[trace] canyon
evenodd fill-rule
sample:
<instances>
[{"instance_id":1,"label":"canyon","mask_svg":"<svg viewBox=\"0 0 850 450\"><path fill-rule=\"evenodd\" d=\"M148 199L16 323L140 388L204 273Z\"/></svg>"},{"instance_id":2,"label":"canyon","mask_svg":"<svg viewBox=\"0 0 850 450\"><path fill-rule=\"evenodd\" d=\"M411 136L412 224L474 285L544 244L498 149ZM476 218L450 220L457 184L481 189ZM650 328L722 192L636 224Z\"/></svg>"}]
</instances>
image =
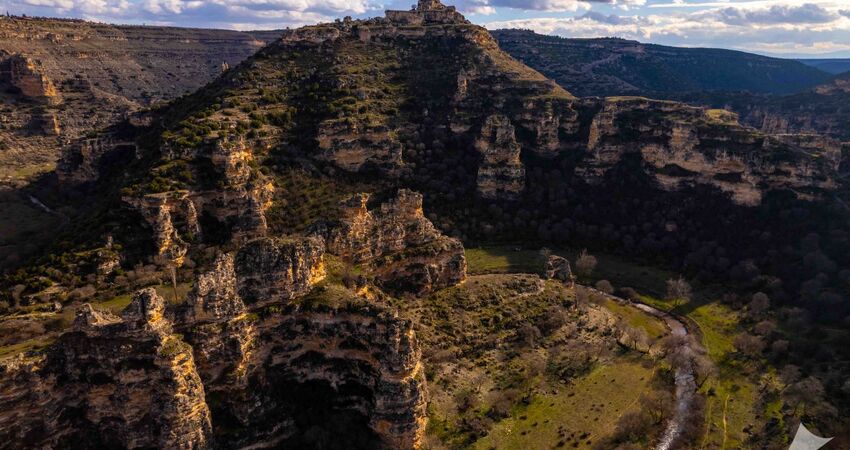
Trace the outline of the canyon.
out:
<instances>
[{"instance_id":1,"label":"canyon","mask_svg":"<svg viewBox=\"0 0 850 450\"><path fill-rule=\"evenodd\" d=\"M597 447L620 440L668 448L691 445L699 434L684 422L704 413L699 402L714 395L694 388L696 369L681 366L709 359L700 345L669 345L668 335L702 334L687 314L702 313L704 297L669 295L674 271L691 275L707 299L732 286L743 294L722 297L743 319L721 333L746 333L770 314L741 304L766 290L789 317L808 317L794 301L799 292L831 306L831 321L847 315L835 298L846 281L846 215L842 203L847 148L834 136L743 126L734 112L636 96L581 97L505 53L491 33L437 0L421 0L415 8L361 21L350 18L278 32L252 33L103 25L69 20L0 18L2 106L13 111L1 129L11 167L43 168L8 177L8 189L54 219L30 259L12 248L2 280L3 324L23 331L6 337L0 365L0 436L13 447L310 448L462 448L487 442L546 398L554 405L574 386L605 372L603 383L624 383L606 369L627 367L648 397L624 399L618 418L639 402L658 401L661 416L675 410L674 419L625 437L614 427L591 437ZM622 295L659 306L636 311L613 295L610 280L595 276L584 244L665 265L626 279L640 288L653 277L652 299L621 282ZM758 372L725 334L722 357L712 361L748 383ZM480 247L495 242L511 248L497 265ZM747 440L768 437L775 423L759 419ZM543 246L574 246L575 265ZM836 376L812 370L827 382L821 391L838 392ZM663 392L678 389L678 407L668 409ZM573 430L573 443L592 446L590 434ZM616 263L602 270L619 276L633 267ZM841 422L837 414L819 422L826 430ZM593 399L591 413L609 407ZM824 94L847 91L839 82ZM530 427L553 428L541 418ZM659 313L663 305L682 317ZM30 159L18 157L38 146Z\"/></svg>"}]
</instances>

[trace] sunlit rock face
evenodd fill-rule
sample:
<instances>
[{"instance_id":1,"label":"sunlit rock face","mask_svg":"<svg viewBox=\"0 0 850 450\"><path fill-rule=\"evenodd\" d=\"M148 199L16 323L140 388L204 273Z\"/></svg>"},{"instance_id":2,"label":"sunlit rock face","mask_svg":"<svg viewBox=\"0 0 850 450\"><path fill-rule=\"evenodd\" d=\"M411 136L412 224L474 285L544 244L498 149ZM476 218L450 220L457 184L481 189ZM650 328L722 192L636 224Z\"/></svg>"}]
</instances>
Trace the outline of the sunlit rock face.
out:
<instances>
[{"instance_id":1,"label":"sunlit rock face","mask_svg":"<svg viewBox=\"0 0 850 450\"><path fill-rule=\"evenodd\" d=\"M299 245L279 243L248 244L236 254L262 256L256 274L238 270L232 254L221 253L207 271L200 274L184 304L168 306L152 287L137 292L119 316L82 306L71 331L66 332L41 357L8 360L2 365L0 435L20 444L14 448L49 447L148 447L183 449L279 445L295 448L338 448L326 437L345 435L347 448L419 449L425 429L427 392L420 351L410 320L402 319L386 307L361 298L339 286L334 298L345 300L335 306L321 304L325 287L309 294L306 302L292 289L295 279L274 277L289 262L311 260L304 253L317 238L308 238ZM268 296L256 302L244 302L238 291L244 279L260 279L273 277L261 294Z\"/></svg>"},{"instance_id":2,"label":"sunlit rock face","mask_svg":"<svg viewBox=\"0 0 850 450\"><path fill-rule=\"evenodd\" d=\"M212 433L210 413L206 403L204 387L197 372L191 347L172 332L172 323L164 317L165 302L152 288L137 292L120 317L95 311L87 305L80 308L72 330L62 335L42 358L28 361L7 361L4 366L2 398L4 410L0 419L0 434L20 448L44 447L61 448L151 447L177 449L207 448L211 445ZM30 418L20 419L25 414Z\"/></svg>"},{"instance_id":3,"label":"sunlit rock face","mask_svg":"<svg viewBox=\"0 0 850 450\"><path fill-rule=\"evenodd\" d=\"M236 255L236 271L238 278L238 292L249 304L273 300L290 299L305 295L325 274L323 255L325 250L322 240L318 238L262 238L247 243Z\"/></svg>"},{"instance_id":4,"label":"sunlit rock face","mask_svg":"<svg viewBox=\"0 0 850 450\"><path fill-rule=\"evenodd\" d=\"M378 284L393 292L408 292L420 295L462 282L466 275L466 263L462 244L459 240L442 235L423 214L421 194L402 188L391 198L372 209L368 208L370 196L366 194L358 194L345 201L342 207L342 216L337 222L318 224L316 233L325 237L328 251L349 261L368 264L374 271Z\"/></svg>"}]
</instances>

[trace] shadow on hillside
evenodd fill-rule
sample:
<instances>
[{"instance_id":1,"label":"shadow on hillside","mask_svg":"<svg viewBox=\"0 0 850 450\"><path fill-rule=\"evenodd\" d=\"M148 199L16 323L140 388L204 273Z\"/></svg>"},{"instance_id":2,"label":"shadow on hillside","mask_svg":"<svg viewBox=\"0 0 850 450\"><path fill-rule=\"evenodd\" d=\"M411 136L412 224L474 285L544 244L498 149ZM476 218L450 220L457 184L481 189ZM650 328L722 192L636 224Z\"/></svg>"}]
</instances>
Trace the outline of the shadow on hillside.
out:
<instances>
[{"instance_id":1,"label":"shadow on hillside","mask_svg":"<svg viewBox=\"0 0 850 450\"><path fill-rule=\"evenodd\" d=\"M47 171L23 186L0 186L0 259L0 271L11 270L21 265L34 256L55 238L69 222L68 202L62 198L55 173Z\"/></svg>"}]
</instances>

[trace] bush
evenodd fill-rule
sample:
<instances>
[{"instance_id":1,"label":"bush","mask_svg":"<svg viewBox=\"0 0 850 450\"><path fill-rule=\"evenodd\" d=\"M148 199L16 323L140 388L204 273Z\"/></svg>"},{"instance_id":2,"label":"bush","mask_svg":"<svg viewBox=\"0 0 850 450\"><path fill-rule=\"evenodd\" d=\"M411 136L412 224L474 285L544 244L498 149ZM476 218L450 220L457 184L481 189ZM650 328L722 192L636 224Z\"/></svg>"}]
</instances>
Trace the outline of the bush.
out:
<instances>
[{"instance_id":1,"label":"bush","mask_svg":"<svg viewBox=\"0 0 850 450\"><path fill-rule=\"evenodd\" d=\"M597 265L597 259L593 256L588 254L586 250L582 250L582 251L576 261L576 269L578 274L583 277L590 277L595 269Z\"/></svg>"},{"instance_id":2,"label":"bush","mask_svg":"<svg viewBox=\"0 0 850 450\"><path fill-rule=\"evenodd\" d=\"M611 294L614 292L614 288L612 284L607 280L599 280L595 285L596 289L606 294Z\"/></svg>"}]
</instances>

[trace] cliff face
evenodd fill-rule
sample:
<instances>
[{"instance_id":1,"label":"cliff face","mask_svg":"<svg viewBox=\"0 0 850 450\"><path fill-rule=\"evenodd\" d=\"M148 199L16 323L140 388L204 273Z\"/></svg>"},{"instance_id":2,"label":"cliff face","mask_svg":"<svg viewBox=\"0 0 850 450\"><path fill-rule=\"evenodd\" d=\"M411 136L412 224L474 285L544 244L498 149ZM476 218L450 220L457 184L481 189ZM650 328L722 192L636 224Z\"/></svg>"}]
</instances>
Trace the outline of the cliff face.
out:
<instances>
[{"instance_id":1,"label":"cliff face","mask_svg":"<svg viewBox=\"0 0 850 450\"><path fill-rule=\"evenodd\" d=\"M22 95L28 99L53 105L61 103L61 99L57 90L52 81L44 74L42 69L32 60L24 55L17 54L11 56L4 62L5 70L0 73L0 81L4 81L19 91Z\"/></svg>"},{"instance_id":2,"label":"cliff face","mask_svg":"<svg viewBox=\"0 0 850 450\"><path fill-rule=\"evenodd\" d=\"M154 447L176 449L208 448L211 444L212 432L210 413L206 403L204 389L195 367L192 349L173 334L170 322L164 318L164 301L152 288L137 293L120 318L84 307L78 312L74 327L51 346L44 357L31 361L10 361L4 367L2 402L5 407L0 423L3 437L16 448L37 447Z\"/></svg>"},{"instance_id":3,"label":"cliff face","mask_svg":"<svg viewBox=\"0 0 850 450\"><path fill-rule=\"evenodd\" d=\"M367 209L369 194L359 194L352 197L342 205L342 217L337 223L323 224L318 229L326 238L328 251L356 263L367 263L374 268L379 285L396 292L411 292L419 295L462 282L466 276L466 263L462 245L459 240L442 235L424 215L422 207L422 194L404 189L398 191L394 197L372 210Z\"/></svg>"},{"instance_id":4,"label":"cliff face","mask_svg":"<svg viewBox=\"0 0 850 450\"><path fill-rule=\"evenodd\" d=\"M114 25L73 20L9 17L3 17L0 21L0 48L10 53L19 53L28 58L39 60L45 74L55 86L81 87L123 97L131 101L142 103L172 98L197 88L221 72L222 62L234 67L269 41L279 37L279 31L247 33L233 31Z\"/></svg>"},{"instance_id":5,"label":"cliff face","mask_svg":"<svg viewBox=\"0 0 850 450\"><path fill-rule=\"evenodd\" d=\"M525 171L520 159L521 145L516 141L515 130L506 116L494 115L489 117L481 129L479 139L475 142L475 146L482 156L482 161L478 168L477 181L478 192L483 198L494 199L515 199L521 194L525 184Z\"/></svg>"},{"instance_id":6,"label":"cliff face","mask_svg":"<svg viewBox=\"0 0 850 450\"><path fill-rule=\"evenodd\" d=\"M250 303L258 303L298 297L308 292L314 284L325 276L325 269L323 263L324 246L321 240L317 238L292 239L270 238L261 238L247 243L236 255L236 270L240 277L238 290L241 296Z\"/></svg>"},{"instance_id":7,"label":"cliff face","mask_svg":"<svg viewBox=\"0 0 850 450\"><path fill-rule=\"evenodd\" d=\"M758 204L765 192L774 189L834 189L837 185L835 178L841 157L839 144L824 138L788 135L767 136L737 125L732 115L724 111L708 111L671 102L653 101L640 98L618 98L606 100L591 122L588 141L588 152L578 167L578 173L590 183L597 182L628 153L639 154L644 162L644 169L664 189L676 189L684 185L703 184L712 185L729 194L734 202L746 205Z\"/></svg>"},{"instance_id":8,"label":"cliff face","mask_svg":"<svg viewBox=\"0 0 850 450\"><path fill-rule=\"evenodd\" d=\"M3 16L0 20L0 72L0 105L15 110L14 115L0 119L0 147L21 149L21 152L0 152L0 164L15 169L12 173L29 173L54 164L69 141L72 149L82 147L82 153L99 151L103 143L92 144L90 133L107 127L125 118L127 114L156 102L167 101L199 88L219 75L224 67L235 66L267 43L279 37L280 31L259 32L252 34L232 31L110 25L83 21Z\"/></svg>"},{"instance_id":9,"label":"cliff face","mask_svg":"<svg viewBox=\"0 0 850 450\"><path fill-rule=\"evenodd\" d=\"M148 447L186 449L279 445L296 447L329 445L322 436L345 434L352 448L418 448L425 430L426 385L412 323L380 305L359 298L342 287L330 287L347 300L340 306L326 306L321 302L323 287L311 296L311 304L299 300L320 281L312 264L321 265L321 255L309 255L282 244L258 252L272 243L248 243L236 256L221 253L211 267L197 278L185 304L168 307L154 289L139 290L119 317L84 306L79 309L73 329L60 336L41 357L7 360L3 368L0 422L0 435L15 448L84 446L91 447ZM258 280L266 286L264 301L242 300L240 290L256 296ZM273 277L275 272L292 277L302 292L281 288L292 281ZM247 265L246 254L261 259Z\"/></svg>"}]
</instances>

